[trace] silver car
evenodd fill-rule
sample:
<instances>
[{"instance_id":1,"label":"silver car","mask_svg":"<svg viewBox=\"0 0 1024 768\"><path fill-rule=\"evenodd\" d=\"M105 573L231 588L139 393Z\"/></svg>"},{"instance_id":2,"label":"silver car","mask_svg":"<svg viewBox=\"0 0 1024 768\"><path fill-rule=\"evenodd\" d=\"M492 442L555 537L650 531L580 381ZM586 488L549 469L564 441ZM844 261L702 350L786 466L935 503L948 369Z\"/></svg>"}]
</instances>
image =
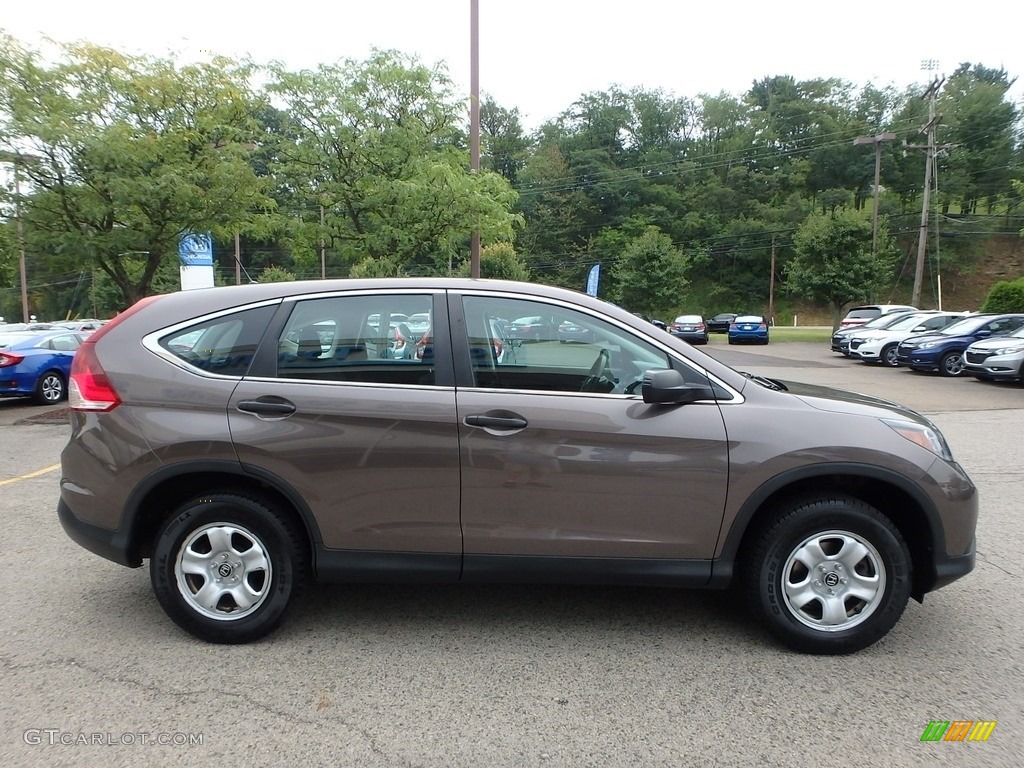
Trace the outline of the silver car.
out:
<instances>
[{"instance_id":1,"label":"silver car","mask_svg":"<svg viewBox=\"0 0 1024 768\"><path fill-rule=\"evenodd\" d=\"M964 351L964 372L980 380L999 380L1024 381L1024 325L1011 334L982 340L973 343Z\"/></svg>"}]
</instances>

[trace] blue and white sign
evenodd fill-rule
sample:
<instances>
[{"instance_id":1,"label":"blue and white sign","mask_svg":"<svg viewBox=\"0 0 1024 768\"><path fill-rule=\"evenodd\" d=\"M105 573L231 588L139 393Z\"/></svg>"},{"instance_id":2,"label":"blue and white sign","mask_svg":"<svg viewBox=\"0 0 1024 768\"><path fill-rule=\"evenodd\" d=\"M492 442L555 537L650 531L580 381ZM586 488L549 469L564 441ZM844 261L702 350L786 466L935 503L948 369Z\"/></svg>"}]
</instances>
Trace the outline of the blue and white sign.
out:
<instances>
[{"instance_id":1,"label":"blue and white sign","mask_svg":"<svg viewBox=\"0 0 1024 768\"><path fill-rule=\"evenodd\" d=\"M598 288L600 272L600 264L595 264L590 271L587 282L586 291L587 295L596 297L598 293Z\"/></svg>"},{"instance_id":2,"label":"blue and white sign","mask_svg":"<svg viewBox=\"0 0 1024 768\"><path fill-rule=\"evenodd\" d=\"M213 265L213 250L212 237L210 233L186 233L181 238L179 242L180 273L182 290L211 287L214 285Z\"/></svg>"}]
</instances>

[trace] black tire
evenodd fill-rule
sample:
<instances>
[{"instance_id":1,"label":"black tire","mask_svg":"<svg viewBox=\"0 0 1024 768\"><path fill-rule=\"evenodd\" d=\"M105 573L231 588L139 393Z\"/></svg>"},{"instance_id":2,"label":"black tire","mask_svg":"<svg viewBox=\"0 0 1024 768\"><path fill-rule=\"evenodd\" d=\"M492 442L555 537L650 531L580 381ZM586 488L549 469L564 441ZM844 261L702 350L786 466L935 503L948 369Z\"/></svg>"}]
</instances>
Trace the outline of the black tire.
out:
<instances>
[{"instance_id":1,"label":"black tire","mask_svg":"<svg viewBox=\"0 0 1024 768\"><path fill-rule=\"evenodd\" d=\"M889 367L898 367L898 345L892 344L885 347L880 351L878 360L880 363Z\"/></svg>"},{"instance_id":2,"label":"black tire","mask_svg":"<svg viewBox=\"0 0 1024 768\"><path fill-rule=\"evenodd\" d=\"M33 396L33 400L39 405L52 405L58 403L67 397L67 391L64 379L59 371L51 370L44 373L37 382Z\"/></svg>"},{"instance_id":3,"label":"black tire","mask_svg":"<svg viewBox=\"0 0 1024 768\"><path fill-rule=\"evenodd\" d=\"M873 507L857 499L843 496L817 496L800 499L779 509L776 517L751 541L743 584L751 609L765 620L771 632L792 649L804 653L828 655L854 653L876 642L896 624L905 609L911 589L911 557L902 536L890 520Z\"/></svg>"},{"instance_id":4,"label":"black tire","mask_svg":"<svg viewBox=\"0 0 1024 768\"><path fill-rule=\"evenodd\" d=\"M961 376L965 373L965 369L962 351L953 351L943 355L938 364L938 371L942 376L953 377Z\"/></svg>"},{"instance_id":5,"label":"black tire","mask_svg":"<svg viewBox=\"0 0 1024 768\"><path fill-rule=\"evenodd\" d=\"M211 643L234 644L257 640L276 629L306 580L307 558L303 538L295 524L263 499L232 493L214 493L188 501L179 507L159 532L150 562L152 588L162 608L178 626L200 639ZM206 596L200 593L209 586Z\"/></svg>"}]
</instances>

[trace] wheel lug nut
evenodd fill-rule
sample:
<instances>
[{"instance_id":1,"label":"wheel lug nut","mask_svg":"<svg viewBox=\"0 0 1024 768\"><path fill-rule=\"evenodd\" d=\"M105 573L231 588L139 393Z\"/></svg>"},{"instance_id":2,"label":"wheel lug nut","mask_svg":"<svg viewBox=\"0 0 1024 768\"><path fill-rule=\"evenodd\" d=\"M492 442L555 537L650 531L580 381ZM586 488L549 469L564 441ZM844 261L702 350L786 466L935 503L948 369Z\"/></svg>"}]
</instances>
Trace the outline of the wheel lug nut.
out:
<instances>
[{"instance_id":1,"label":"wheel lug nut","mask_svg":"<svg viewBox=\"0 0 1024 768\"><path fill-rule=\"evenodd\" d=\"M824 572L826 571L826 567L823 565L819 565L818 568L820 572Z\"/></svg>"},{"instance_id":2,"label":"wheel lug nut","mask_svg":"<svg viewBox=\"0 0 1024 768\"><path fill-rule=\"evenodd\" d=\"M836 592L832 589L829 589L828 591L829 595L834 595L835 593Z\"/></svg>"}]
</instances>

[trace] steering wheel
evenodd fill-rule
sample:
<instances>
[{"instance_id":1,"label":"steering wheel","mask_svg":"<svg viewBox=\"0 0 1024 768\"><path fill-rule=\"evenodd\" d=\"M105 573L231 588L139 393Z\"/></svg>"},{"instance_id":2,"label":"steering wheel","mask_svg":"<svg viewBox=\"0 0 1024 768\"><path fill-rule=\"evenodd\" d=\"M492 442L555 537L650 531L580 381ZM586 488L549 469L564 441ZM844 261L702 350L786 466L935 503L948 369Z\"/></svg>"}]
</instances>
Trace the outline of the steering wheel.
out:
<instances>
[{"instance_id":1,"label":"steering wheel","mask_svg":"<svg viewBox=\"0 0 1024 768\"><path fill-rule=\"evenodd\" d=\"M615 382L609 375L611 361L608 349L601 349L597 358L591 367L580 388L582 392L594 391L607 392L614 388Z\"/></svg>"}]
</instances>

